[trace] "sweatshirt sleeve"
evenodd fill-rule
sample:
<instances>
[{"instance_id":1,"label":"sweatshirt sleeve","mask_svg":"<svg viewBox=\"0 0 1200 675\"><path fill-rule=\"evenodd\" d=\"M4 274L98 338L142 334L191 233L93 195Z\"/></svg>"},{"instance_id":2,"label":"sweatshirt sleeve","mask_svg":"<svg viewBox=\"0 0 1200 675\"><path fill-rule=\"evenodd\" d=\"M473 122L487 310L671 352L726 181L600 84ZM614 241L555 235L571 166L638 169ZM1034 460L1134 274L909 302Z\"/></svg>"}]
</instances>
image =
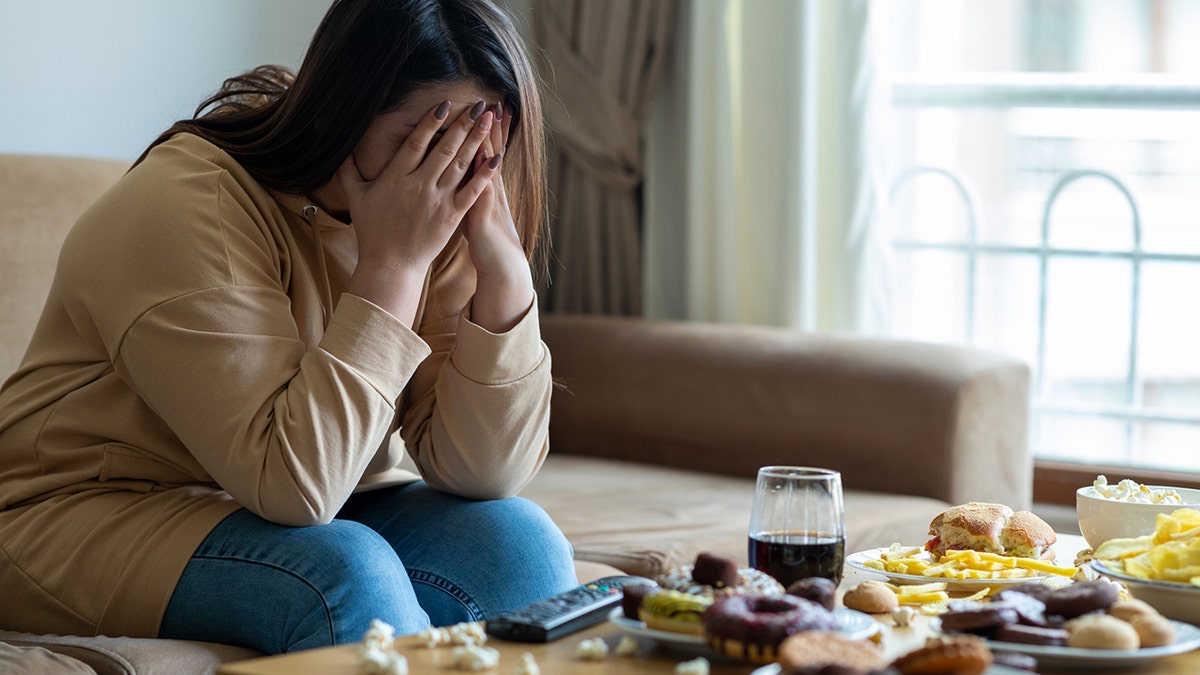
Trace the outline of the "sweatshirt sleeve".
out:
<instances>
[{"instance_id":1,"label":"sweatshirt sleeve","mask_svg":"<svg viewBox=\"0 0 1200 675\"><path fill-rule=\"evenodd\" d=\"M242 505L273 522L295 526L329 522L352 492L377 448L385 441L395 417L394 403L429 350L427 343L385 311L356 296L343 295L319 344L308 349L295 337L284 299L264 288L228 287L201 292L157 306L132 325L123 342L118 368L178 436L214 480Z\"/></svg>"},{"instance_id":2,"label":"sweatshirt sleeve","mask_svg":"<svg viewBox=\"0 0 1200 675\"><path fill-rule=\"evenodd\" d=\"M503 498L517 493L536 475L547 454L551 390L551 353L541 339L536 300L515 327L503 334L494 334L471 322L468 298L473 292L473 270L462 246L431 282L425 315L418 332L430 345L432 352L412 378L400 429L409 454L428 483L439 489L475 499Z\"/></svg>"}]
</instances>

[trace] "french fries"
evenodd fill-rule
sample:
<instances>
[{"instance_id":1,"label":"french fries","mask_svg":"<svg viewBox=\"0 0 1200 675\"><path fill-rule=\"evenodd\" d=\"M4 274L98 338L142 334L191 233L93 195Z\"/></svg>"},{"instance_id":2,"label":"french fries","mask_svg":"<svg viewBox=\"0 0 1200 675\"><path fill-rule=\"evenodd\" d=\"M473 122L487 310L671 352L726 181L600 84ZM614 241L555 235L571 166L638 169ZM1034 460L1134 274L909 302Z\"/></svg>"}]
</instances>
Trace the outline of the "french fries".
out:
<instances>
[{"instance_id":1,"label":"french fries","mask_svg":"<svg viewBox=\"0 0 1200 675\"><path fill-rule=\"evenodd\" d=\"M959 580L973 580L1031 578L1040 574L1073 577L1079 569L1073 566L1059 566L1046 561L1008 556L985 552L966 550L949 551L937 561L932 560L921 548L894 544L882 552L878 560L867 560L862 564L867 568L889 573Z\"/></svg>"}]
</instances>

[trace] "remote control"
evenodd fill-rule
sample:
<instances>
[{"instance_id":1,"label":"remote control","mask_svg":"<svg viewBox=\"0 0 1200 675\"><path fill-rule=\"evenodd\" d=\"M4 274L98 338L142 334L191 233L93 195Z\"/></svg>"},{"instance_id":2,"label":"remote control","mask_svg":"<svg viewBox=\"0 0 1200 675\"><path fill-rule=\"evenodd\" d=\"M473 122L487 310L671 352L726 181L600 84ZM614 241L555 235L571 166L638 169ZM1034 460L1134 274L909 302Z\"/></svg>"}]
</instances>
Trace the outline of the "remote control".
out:
<instances>
[{"instance_id":1,"label":"remote control","mask_svg":"<svg viewBox=\"0 0 1200 675\"><path fill-rule=\"evenodd\" d=\"M592 581L555 596L541 600L488 620L486 626L486 633L501 639L520 642L548 642L594 625L606 619L609 608L620 603L622 596L622 587L633 582L655 583L647 579L635 576L611 576Z\"/></svg>"}]
</instances>

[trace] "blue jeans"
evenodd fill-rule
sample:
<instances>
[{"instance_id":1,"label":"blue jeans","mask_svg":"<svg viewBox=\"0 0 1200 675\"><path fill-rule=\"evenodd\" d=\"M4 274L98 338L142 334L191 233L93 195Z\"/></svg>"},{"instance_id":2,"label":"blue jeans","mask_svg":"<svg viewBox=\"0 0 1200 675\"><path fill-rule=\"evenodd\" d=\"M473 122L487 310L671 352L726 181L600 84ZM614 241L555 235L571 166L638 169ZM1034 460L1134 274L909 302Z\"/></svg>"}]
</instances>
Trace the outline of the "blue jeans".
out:
<instances>
[{"instance_id":1,"label":"blue jeans","mask_svg":"<svg viewBox=\"0 0 1200 675\"><path fill-rule=\"evenodd\" d=\"M396 627L398 634L412 634L430 626L484 619L576 586L571 548L559 529L539 507L522 498L475 502L443 493L420 482L353 495L331 524L308 527L288 527L271 523L243 509L223 520L195 551L176 587L161 624L160 637L224 643L249 647L269 654L360 641L372 619L379 618Z\"/></svg>"}]
</instances>

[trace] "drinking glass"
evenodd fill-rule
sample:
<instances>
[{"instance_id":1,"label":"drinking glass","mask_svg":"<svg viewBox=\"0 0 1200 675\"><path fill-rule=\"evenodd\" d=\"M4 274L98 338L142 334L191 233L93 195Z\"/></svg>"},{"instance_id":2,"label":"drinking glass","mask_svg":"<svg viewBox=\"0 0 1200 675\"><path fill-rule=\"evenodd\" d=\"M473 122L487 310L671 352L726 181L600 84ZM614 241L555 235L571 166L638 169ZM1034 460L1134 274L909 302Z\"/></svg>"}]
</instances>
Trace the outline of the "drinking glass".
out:
<instances>
[{"instance_id":1,"label":"drinking glass","mask_svg":"<svg viewBox=\"0 0 1200 675\"><path fill-rule=\"evenodd\" d=\"M771 575L786 587L799 579L817 576L841 583L845 551L845 524L841 476L839 472L820 468L788 466L767 466L759 468L749 528L748 556L751 567Z\"/></svg>"}]
</instances>

